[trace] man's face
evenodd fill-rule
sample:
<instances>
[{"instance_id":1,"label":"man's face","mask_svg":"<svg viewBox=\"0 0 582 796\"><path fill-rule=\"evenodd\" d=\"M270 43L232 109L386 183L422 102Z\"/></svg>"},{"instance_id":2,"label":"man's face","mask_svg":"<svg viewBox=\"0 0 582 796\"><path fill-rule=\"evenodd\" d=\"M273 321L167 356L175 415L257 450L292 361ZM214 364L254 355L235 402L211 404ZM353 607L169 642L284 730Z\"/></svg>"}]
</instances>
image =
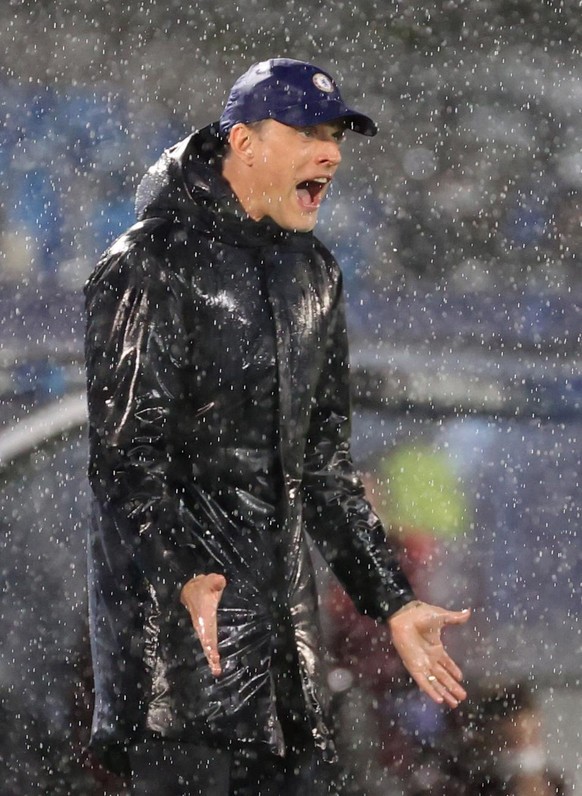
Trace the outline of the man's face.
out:
<instances>
[{"instance_id":1,"label":"man's face","mask_svg":"<svg viewBox=\"0 0 582 796\"><path fill-rule=\"evenodd\" d=\"M340 146L343 139L344 125L340 122L321 124L310 127L297 127L285 125L273 120L267 120L252 131L253 166L248 172L249 215L256 220L268 216L285 229L307 232L314 228L322 200L341 161Z\"/></svg>"}]
</instances>

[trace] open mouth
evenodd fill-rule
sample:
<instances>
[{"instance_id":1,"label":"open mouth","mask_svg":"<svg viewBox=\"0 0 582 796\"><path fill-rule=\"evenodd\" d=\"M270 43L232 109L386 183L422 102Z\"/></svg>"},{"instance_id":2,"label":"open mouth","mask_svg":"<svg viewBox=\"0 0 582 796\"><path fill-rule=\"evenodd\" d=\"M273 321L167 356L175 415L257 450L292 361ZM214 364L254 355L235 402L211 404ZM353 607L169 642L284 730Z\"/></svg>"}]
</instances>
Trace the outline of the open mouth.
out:
<instances>
[{"instance_id":1,"label":"open mouth","mask_svg":"<svg viewBox=\"0 0 582 796\"><path fill-rule=\"evenodd\" d=\"M330 181L328 177L320 177L303 181L298 184L296 189L300 204L306 209L315 209L319 207L326 188Z\"/></svg>"}]
</instances>

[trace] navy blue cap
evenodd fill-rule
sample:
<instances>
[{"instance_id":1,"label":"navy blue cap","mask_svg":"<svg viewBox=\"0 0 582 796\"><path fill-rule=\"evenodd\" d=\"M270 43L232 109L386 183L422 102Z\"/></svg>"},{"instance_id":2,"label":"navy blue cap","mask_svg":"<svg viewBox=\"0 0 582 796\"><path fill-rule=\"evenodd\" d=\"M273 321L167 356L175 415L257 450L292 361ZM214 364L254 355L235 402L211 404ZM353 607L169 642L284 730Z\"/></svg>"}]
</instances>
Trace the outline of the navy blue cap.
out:
<instances>
[{"instance_id":1,"label":"navy blue cap","mask_svg":"<svg viewBox=\"0 0 582 796\"><path fill-rule=\"evenodd\" d=\"M306 62L285 58L275 58L255 64L234 83L219 122L221 136L226 136L236 123L250 123L267 119L273 119L284 124L303 127L344 119L347 127L363 135L374 136L377 132L377 126L369 117L346 106L333 79L325 70Z\"/></svg>"}]
</instances>

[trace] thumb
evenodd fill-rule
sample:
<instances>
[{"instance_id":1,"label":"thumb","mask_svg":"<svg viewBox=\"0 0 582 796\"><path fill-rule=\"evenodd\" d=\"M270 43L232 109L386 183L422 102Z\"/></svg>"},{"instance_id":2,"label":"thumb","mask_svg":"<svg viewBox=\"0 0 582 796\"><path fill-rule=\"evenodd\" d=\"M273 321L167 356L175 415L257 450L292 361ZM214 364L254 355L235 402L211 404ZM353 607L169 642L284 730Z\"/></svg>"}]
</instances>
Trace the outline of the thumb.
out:
<instances>
[{"instance_id":1,"label":"thumb","mask_svg":"<svg viewBox=\"0 0 582 796\"><path fill-rule=\"evenodd\" d=\"M468 621L471 615L471 608L466 608L459 611L446 611L443 617L444 624L463 624Z\"/></svg>"}]
</instances>

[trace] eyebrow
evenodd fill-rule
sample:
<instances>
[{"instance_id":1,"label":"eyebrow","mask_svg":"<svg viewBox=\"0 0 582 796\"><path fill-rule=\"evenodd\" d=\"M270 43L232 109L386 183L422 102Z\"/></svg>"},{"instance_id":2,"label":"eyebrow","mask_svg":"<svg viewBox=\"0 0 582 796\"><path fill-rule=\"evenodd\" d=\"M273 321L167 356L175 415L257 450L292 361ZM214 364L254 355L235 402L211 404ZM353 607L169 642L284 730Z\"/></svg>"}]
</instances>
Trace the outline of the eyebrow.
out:
<instances>
[{"instance_id":1,"label":"eyebrow","mask_svg":"<svg viewBox=\"0 0 582 796\"><path fill-rule=\"evenodd\" d=\"M336 136L343 136L346 130L346 125L341 122L335 123L322 123L322 126L327 124L328 126L333 127L331 135ZM314 130L318 125L313 125Z\"/></svg>"}]
</instances>

